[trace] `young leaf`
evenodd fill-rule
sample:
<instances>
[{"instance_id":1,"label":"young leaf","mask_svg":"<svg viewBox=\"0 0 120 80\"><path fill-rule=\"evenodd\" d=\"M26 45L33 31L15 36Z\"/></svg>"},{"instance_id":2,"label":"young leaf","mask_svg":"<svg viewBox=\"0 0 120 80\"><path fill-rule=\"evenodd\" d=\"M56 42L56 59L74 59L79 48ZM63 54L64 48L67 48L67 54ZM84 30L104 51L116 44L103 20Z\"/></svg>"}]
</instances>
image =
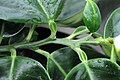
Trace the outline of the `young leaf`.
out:
<instances>
[{"instance_id":1,"label":"young leaf","mask_svg":"<svg viewBox=\"0 0 120 80\"><path fill-rule=\"evenodd\" d=\"M87 0L87 2L83 12L83 20L85 24L90 31L91 32L95 32L99 29L101 20L101 15L98 7L95 2L91 0Z\"/></svg>"},{"instance_id":2,"label":"young leaf","mask_svg":"<svg viewBox=\"0 0 120 80\"><path fill-rule=\"evenodd\" d=\"M24 57L16 57L14 63L12 61L13 58L11 57L2 57L4 58L0 58L0 80L51 80L47 72L43 66L38 62L32 59ZM13 63L14 65L11 67L11 66Z\"/></svg>"},{"instance_id":3,"label":"young leaf","mask_svg":"<svg viewBox=\"0 0 120 80\"><path fill-rule=\"evenodd\" d=\"M120 25L119 27L120 23L120 8L117 8L111 15L106 23L104 31L104 38L113 37L115 37L119 35L120 33Z\"/></svg>"},{"instance_id":4,"label":"young leaf","mask_svg":"<svg viewBox=\"0 0 120 80\"><path fill-rule=\"evenodd\" d=\"M97 59L95 59L87 61L88 62L81 63L79 64L70 71L66 77L65 80L120 80L120 69L119 65L118 65L115 63L107 59L101 58Z\"/></svg>"},{"instance_id":5,"label":"young leaf","mask_svg":"<svg viewBox=\"0 0 120 80\"><path fill-rule=\"evenodd\" d=\"M90 31L85 27L87 26L80 26L76 28L73 32L68 38L71 39L82 34L88 33Z\"/></svg>"},{"instance_id":6,"label":"young leaf","mask_svg":"<svg viewBox=\"0 0 120 80\"><path fill-rule=\"evenodd\" d=\"M57 26L55 22L53 21L55 20L50 20L49 23L50 30L54 33L58 32L57 31Z\"/></svg>"},{"instance_id":7,"label":"young leaf","mask_svg":"<svg viewBox=\"0 0 120 80\"><path fill-rule=\"evenodd\" d=\"M28 23L48 23L49 19L56 19L61 12L61 10L65 1L66 0L11 0L3 1L5 0L0 0L0 10L3 10L1 11L0 12L0 19L2 19L15 22Z\"/></svg>"}]
</instances>

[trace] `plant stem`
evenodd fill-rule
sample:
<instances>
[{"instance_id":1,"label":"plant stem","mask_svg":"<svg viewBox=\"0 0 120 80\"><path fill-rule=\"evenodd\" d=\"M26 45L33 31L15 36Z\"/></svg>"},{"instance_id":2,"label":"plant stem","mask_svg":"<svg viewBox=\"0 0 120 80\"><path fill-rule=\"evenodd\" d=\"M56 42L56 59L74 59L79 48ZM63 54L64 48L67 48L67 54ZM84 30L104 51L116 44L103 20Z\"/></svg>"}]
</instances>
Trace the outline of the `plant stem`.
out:
<instances>
[{"instance_id":1,"label":"plant stem","mask_svg":"<svg viewBox=\"0 0 120 80\"><path fill-rule=\"evenodd\" d=\"M46 57L47 58L51 55L47 52L38 48L36 49L32 49L34 48L30 49L33 50L33 51L38 53Z\"/></svg>"},{"instance_id":2,"label":"plant stem","mask_svg":"<svg viewBox=\"0 0 120 80\"><path fill-rule=\"evenodd\" d=\"M111 39L107 39L99 38L101 39L97 38L99 39L88 40L86 41L85 39L81 40L83 39L75 40L71 40L66 38L58 39L55 38L55 34L51 34L49 37L43 40L38 41L29 43L22 43L14 44L10 45L0 46L0 52L10 51L9 50L9 48L13 47L13 48L17 49L17 48L21 49L22 48L28 49L33 47L37 47L48 44L52 43L56 44L60 44L71 47L72 46L77 46L77 47L83 44L98 44L111 45L109 41L109 40L113 40Z\"/></svg>"},{"instance_id":3,"label":"plant stem","mask_svg":"<svg viewBox=\"0 0 120 80\"><path fill-rule=\"evenodd\" d=\"M13 47L11 50L10 48L11 56L12 57L16 57L16 51Z\"/></svg>"},{"instance_id":4,"label":"plant stem","mask_svg":"<svg viewBox=\"0 0 120 80\"><path fill-rule=\"evenodd\" d=\"M12 80L13 80L13 74L14 76L13 72L14 66L16 55L16 50L14 49L10 49L11 55L12 60L10 70L10 74L9 79Z\"/></svg>"},{"instance_id":5,"label":"plant stem","mask_svg":"<svg viewBox=\"0 0 120 80\"><path fill-rule=\"evenodd\" d=\"M3 40L3 36L1 34L0 37L0 45L2 41Z\"/></svg>"},{"instance_id":6,"label":"plant stem","mask_svg":"<svg viewBox=\"0 0 120 80\"><path fill-rule=\"evenodd\" d=\"M29 42L31 39L33 34L36 27L36 25L34 23L30 28L29 32L27 36L23 41L24 42Z\"/></svg>"},{"instance_id":7,"label":"plant stem","mask_svg":"<svg viewBox=\"0 0 120 80\"><path fill-rule=\"evenodd\" d=\"M65 71L63 69L58 63L50 54L49 52L36 48L37 49L33 48L35 49L30 49L46 57L47 58L52 60L56 65L63 74L65 77L67 75Z\"/></svg>"},{"instance_id":8,"label":"plant stem","mask_svg":"<svg viewBox=\"0 0 120 80\"><path fill-rule=\"evenodd\" d=\"M51 41L55 40L50 37L52 36L49 36L49 37L43 40L38 41L29 43L21 43L10 45L0 46L0 52L9 51L10 48L12 47L16 49L17 48L23 48L27 49L32 47L36 47L40 46L51 43Z\"/></svg>"},{"instance_id":9,"label":"plant stem","mask_svg":"<svg viewBox=\"0 0 120 80\"><path fill-rule=\"evenodd\" d=\"M112 47L110 59L115 62L116 62L116 53L115 46L113 44Z\"/></svg>"}]
</instances>

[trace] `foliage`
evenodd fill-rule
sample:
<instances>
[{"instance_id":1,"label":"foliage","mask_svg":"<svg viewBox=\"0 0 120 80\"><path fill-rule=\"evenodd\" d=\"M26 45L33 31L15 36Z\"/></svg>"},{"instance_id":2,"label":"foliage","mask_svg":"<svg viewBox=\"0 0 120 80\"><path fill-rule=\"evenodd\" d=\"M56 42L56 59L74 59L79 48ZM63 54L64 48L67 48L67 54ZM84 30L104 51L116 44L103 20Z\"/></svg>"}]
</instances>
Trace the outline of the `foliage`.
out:
<instances>
[{"instance_id":1,"label":"foliage","mask_svg":"<svg viewBox=\"0 0 120 80\"><path fill-rule=\"evenodd\" d=\"M102 4L111 2L108 0L70 0L5 0L0 0L0 28L0 80L120 80L120 68L119 64L120 58L120 48L118 44L120 44L119 40L120 30L120 7L117 8L112 12L105 25L104 34L100 34L98 31L101 25L103 18L100 2L104 2ZM66 37L58 38L57 33L57 28L59 26L76 27L72 33ZM44 39L39 39L40 33L38 29L42 29L38 27L41 24L48 24L50 32L50 36ZM58 50L53 49L52 53L51 51L52 47L48 49L48 45L52 45L56 47L59 45L63 45L62 48L58 48ZM90 47L94 45L102 48L104 52L102 54L100 50L97 50L92 47ZM41 31L45 34L46 34L46 31ZM118 1L110 0L114 2L113 3ZM81 36L80 38L76 36ZM120 3L120 1L117 2ZM46 35L41 35L44 36ZM41 47L46 47L44 48Z\"/></svg>"}]
</instances>

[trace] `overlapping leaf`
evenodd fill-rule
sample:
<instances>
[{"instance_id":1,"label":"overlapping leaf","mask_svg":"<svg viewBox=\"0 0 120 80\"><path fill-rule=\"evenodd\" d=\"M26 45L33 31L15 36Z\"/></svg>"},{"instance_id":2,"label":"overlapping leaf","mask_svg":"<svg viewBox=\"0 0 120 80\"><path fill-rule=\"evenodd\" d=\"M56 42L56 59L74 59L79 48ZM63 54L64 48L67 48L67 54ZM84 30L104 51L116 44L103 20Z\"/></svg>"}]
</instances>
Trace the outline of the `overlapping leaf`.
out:
<instances>
[{"instance_id":1,"label":"overlapping leaf","mask_svg":"<svg viewBox=\"0 0 120 80\"><path fill-rule=\"evenodd\" d=\"M8 20L9 21L17 22L26 23L24 22L31 23L48 23L48 20L51 19L56 19L60 13L62 8L65 1L66 0L10 0L4 1L6 0L0 0L0 19Z\"/></svg>"},{"instance_id":2,"label":"overlapping leaf","mask_svg":"<svg viewBox=\"0 0 120 80\"><path fill-rule=\"evenodd\" d=\"M65 79L66 80L120 80L120 69L119 65L118 65L115 63L107 59L101 58L97 59L95 59L84 62L80 64L79 64L70 71Z\"/></svg>"},{"instance_id":3,"label":"overlapping leaf","mask_svg":"<svg viewBox=\"0 0 120 80\"><path fill-rule=\"evenodd\" d=\"M47 65L48 71L50 75L53 80L63 80L67 73L75 66L80 62L79 58L77 54L77 53L74 52L71 48L67 47L65 48L63 48L56 51L51 54L52 56L56 61L59 66L59 69L58 67L55 63L55 62L50 59L48 59ZM93 58L104 57L106 56L104 56L98 52L94 50L89 47L84 47L86 46L82 47L82 48L87 54L89 59Z\"/></svg>"},{"instance_id":4,"label":"overlapping leaf","mask_svg":"<svg viewBox=\"0 0 120 80\"><path fill-rule=\"evenodd\" d=\"M117 9L112 13L107 22L105 26L104 33L104 38L112 37L116 37L116 36L120 35L120 8Z\"/></svg>"},{"instance_id":5,"label":"overlapping leaf","mask_svg":"<svg viewBox=\"0 0 120 80\"><path fill-rule=\"evenodd\" d=\"M16 57L14 61L13 62L13 58L11 57L2 57L4 58L0 58L0 80L50 80L50 78L47 72L43 66L38 62L32 59L24 57ZM10 65L14 64L13 65L13 66Z\"/></svg>"}]
</instances>

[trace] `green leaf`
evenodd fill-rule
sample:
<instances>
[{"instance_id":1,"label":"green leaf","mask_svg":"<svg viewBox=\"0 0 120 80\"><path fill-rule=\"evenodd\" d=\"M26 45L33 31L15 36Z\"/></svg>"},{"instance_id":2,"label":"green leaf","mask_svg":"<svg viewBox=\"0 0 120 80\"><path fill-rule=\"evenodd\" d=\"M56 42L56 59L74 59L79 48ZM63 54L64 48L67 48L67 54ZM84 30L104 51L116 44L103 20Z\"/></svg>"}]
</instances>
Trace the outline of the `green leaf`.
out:
<instances>
[{"instance_id":1,"label":"green leaf","mask_svg":"<svg viewBox=\"0 0 120 80\"><path fill-rule=\"evenodd\" d=\"M50 59L48 59L47 66L48 71L52 79L53 80L63 80L66 75L73 67L79 63L79 59L76 53L71 49L67 47L65 48L63 48L56 51L51 54L52 57L54 58L61 68L61 69L57 67L55 63Z\"/></svg>"},{"instance_id":2,"label":"green leaf","mask_svg":"<svg viewBox=\"0 0 120 80\"><path fill-rule=\"evenodd\" d=\"M32 59L24 57L15 57L17 58L7 57L2 57L4 58L0 58L0 80L50 80L50 78L47 72L43 66L38 62ZM14 59L14 62L13 60ZM11 66L12 65L14 66Z\"/></svg>"},{"instance_id":3,"label":"green leaf","mask_svg":"<svg viewBox=\"0 0 120 80\"><path fill-rule=\"evenodd\" d=\"M89 32L87 28L85 27L87 26L78 26L80 27L76 28L72 34L72 35L76 35L83 34L85 32L83 31Z\"/></svg>"},{"instance_id":4,"label":"green leaf","mask_svg":"<svg viewBox=\"0 0 120 80\"><path fill-rule=\"evenodd\" d=\"M67 37L70 39L71 39L82 34L88 33L90 31L85 27L87 26L80 26L76 28L70 36Z\"/></svg>"},{"instance_id":5,"label":"green leaf","mask_svg":"<svg viewBox=\"0 0 120 80\"><path fill-rule=\"evenodd\" d=\"M76 52L74 52L71 48L67 47L65 48L63 48L56 51L51 54L51 56L55 59L57 63L61 68L61 69L56 66L55 62L54 62L50 59L48 59L47 65L48 71L50 75L53 80L63 80L65 76L64 73L64 71L66 75L74 66L75 66L80 62L79 58ZM82 46L82 48L81 46L82 50L84 50L87 55L89 59L101 57L106 57L104 56L98 52L87 46Z\"/></svg>"},{"instance_id":6,"label":"green leaf","mask_svg":"<svg viewBox=\"0 0 120 80\"><path fill-rule=\"evenodd\" d=\"M62 12L59 17L58 17L56 21L58 25L66 27L76 27L82 25L83 25L83 20L82 22L83 15L82 15L85 4L85 0L66 0L65 6L63 8ZM104 26L104 24L108 16L111 12L112 11L116 8L120 6L120 0L92 0L95 1L97 3L100 8L100 9L102 16L102 22L101 26ZM102 30L101 32L103 32ZM114 4L111 4L112 3ZM106 6L107 5L109 6Z\"/></svg>"},{"instance_id":7,"label":"green leaf","mask_svg":"<svg viewBox=\"0 0 120 80\"><path fill-rule=\"evenodd\" d=\"M0 19L2 19L15 22L28 23L48 23L49 19L56 19L59 15L61 12L61 10L65 1L66 0L11 0L3 1L5 0L0 0L0 10L3 10L1 11L0 12Z\"/></svg>"},{"instance_id":8,"label":"green leaf","mask_svg":"<svg viewBox=\"0 0 120 80\"><path fill-rule=\"evenodd\" d=\"M106 58L106 56L102 54L102 53L97 50L96 50L93 48L89 46L81 46L81 48L87 55L89 60L90 59L97 58L102 58L100 57L105 58Z\"/></svg>"},{"instance_id":9,"label":"green leaf","mask_svg":"<svg viewBox=\"0 0 120 80\"><path fill-rule=\"evenodd\" d=\"M78 26L82 21L82 15L83 9L85 5L85 0L66 0L65 6L63 8L62 12L58 18L57 18L56 22L61 26L75 26L75 28L77 24Z\"/></svg>"},{"instance_id":10,"label":"green leaf","mask_svg":"<svg viewBox=\"0 0 120 80\"><path fill-rule=\"evenodd\" d=\"M90 31L91 32L95 32L99 29L101 21L101 15L98 7L96 3L91 0L87 0L87 2L84 9L83 14L83 20L85 24Z\"/></svg>"},{"instance_id":11,"label":"green leaf","mask_svg":"<svg viewBox=\"0 0 120 80\"><path fill-rule=\"evenodd\" d=\"M106 23L106 22L108 19L110 15L116 8L120 7L120 0L100 0L98 4L98 6L99 6L102 17L102 19L101 28L99 30L101 34L104 34L104 27ZM112 4L111 5L111 3L112 3Z\"/></svg>"},{"instance_id":12,"label":"green leaf","mask_svg":"<svg viewBox=\"0 0 120 80\"><path fill-rule=\"evenodd\" d=\"M70 71L66 77L65 80L120 80L120 69L119 65L118 65L115 63L109 60L109 59L100 58L98 59L93 59L86 62L81 63L79 64Z\"/></svg>"},{"instance_id":13,"label":"green leaf","mask_svg":"<svg viewBox=\"0 0 120 80\"><path fill-rule=\"evenodd\" d=\"M65 6L63 8L62 12L59 17L58 17L56 21L58 25L68 27L75 27L79 26L83 24L83 19L82 21L83 17L83 10L86 2L84 1L86 0L66 0ZM95 2L99 2L99 0L94 0Z\"/></svg>"},{"instance_id":14,"label":"green leaf","mask_svg":"<svg viewBox=\"0 0 120 80\"><path fill-rule=\"evenodd\" d=\"M113 37L115 37L119 35L120 33L120 26L119 28L120 22L120 8L117 8L110 16L107 22L106 23L104 31L104 38Z\"/></svg>"}]
</instances>

